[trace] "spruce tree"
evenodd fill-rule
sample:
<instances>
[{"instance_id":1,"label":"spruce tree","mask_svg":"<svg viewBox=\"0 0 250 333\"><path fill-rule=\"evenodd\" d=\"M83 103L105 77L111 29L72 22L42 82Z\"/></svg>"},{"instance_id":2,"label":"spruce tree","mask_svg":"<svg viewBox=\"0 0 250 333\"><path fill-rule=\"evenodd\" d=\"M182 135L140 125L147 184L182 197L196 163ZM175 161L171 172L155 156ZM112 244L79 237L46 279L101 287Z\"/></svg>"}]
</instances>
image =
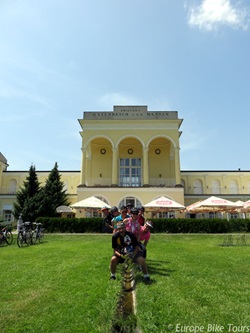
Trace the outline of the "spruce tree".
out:
<instances>
[{"instance_id":1,"label":"spruce tree","mask_svg":"<svg viewBox=\"0 0 250 333\"><path fill-rule=\"evenodd\" d=\"M57 161L56 162L48 177L42 190L43 200L43 205L42 203L43 209L42 216L47 216L51 217L56 216L56 209L57 207L62 205L66 205L66 206L70 204L67 197L66 190L63 190L64 186L64 184L61 180L61 175L59 174Z\"/></svg>"},{"instance_id":2,"label":"spruce tree","mask_svg":"<svg viewBox=\"0 0 250 333\"><path fill-rule=\"evenodd\" d=\"M24 221L29 221L34 222L37 217L39 216L41 208L41 204L39 198L40 193L41 189L36 172L35 166L31 165L29 170L29 174L26 179L23 183L23 187L17 192L17 202L14 203L14 215L17 220L21 212Z\"/></svg>"}]
</instances>

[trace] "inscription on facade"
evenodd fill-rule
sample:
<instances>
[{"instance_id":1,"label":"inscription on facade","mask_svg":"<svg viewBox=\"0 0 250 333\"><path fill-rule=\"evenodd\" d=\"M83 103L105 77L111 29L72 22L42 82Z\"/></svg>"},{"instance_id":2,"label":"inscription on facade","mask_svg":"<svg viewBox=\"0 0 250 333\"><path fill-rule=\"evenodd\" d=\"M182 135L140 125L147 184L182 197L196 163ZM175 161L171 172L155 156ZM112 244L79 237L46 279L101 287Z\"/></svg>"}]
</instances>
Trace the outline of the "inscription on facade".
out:
<instances>
[{"instance_id":1,"label":"inscription on facade","mask_svg":"<svg viewBox=\"0 0 250 333\"><path fill-rule=\"evenodd\" d=\"M93 119L98 120L112 120L119 119L117 120L128 119L178 119L178 112L176 111L147 111L147 106L114 106L114 108L112 112L102 112L98 111L94 112L84 112L84 119L93 120Z\"/></svg>"}]
</instances>

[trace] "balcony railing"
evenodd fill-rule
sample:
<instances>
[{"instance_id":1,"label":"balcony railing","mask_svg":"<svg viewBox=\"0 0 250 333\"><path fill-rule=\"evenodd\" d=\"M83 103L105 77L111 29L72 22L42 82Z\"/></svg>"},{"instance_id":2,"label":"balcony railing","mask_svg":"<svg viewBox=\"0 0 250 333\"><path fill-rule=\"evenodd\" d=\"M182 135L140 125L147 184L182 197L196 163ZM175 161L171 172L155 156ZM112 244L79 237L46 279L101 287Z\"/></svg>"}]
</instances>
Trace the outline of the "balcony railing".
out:
<instances>
[{"instance_id":1,"label":"balcony railing","mask_svg":"<svg viewBox=\"0 0 250 333\"><path fill-rule=\"evenodd\" d=\"M154 187L171 187L175 185L177 183L176 182L175 178L150 178L149 181L149 185ZM112 183L111 178L92 178L91 182L87 182L86 186L96 186L94 187L103 186L110 186ZM117 185L119 186L124 187L136 187L143 186L143 184L142 179L140 183L140 181L132 182L121 182Z\"/></svg>"}]
</instances>

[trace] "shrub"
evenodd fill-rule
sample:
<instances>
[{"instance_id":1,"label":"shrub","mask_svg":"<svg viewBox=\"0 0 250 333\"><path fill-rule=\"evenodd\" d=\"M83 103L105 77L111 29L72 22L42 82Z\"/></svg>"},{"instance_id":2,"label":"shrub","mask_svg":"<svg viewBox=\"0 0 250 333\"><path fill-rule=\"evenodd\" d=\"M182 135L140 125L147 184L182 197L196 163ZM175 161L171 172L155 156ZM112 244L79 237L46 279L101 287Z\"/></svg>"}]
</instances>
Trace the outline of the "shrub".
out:
<instances>
[{"instance_id":1,"label":"shrub","mask_svg":"<svg viewBox=\"0 0 250 333\"><path fill-rule=\"evenodd\" d=\"M67 233L79 233L92 232L96 233L97 232L101 232L102 228L103 220L102 218L61 218L55 217L51 218L47 217L41 217L36 220L36 222L42 223L44 228L45 228L45 231L52 233L56 232Z\"/></svg>"},{"instance_id":2,"label":"shrub","mask_svg":"<svg viewBox=\"0 0 250 333\"><path fill-rule=\"evenodd\" d=\"M171 219L162 219L151 219L154 224L153 233L213 233L246 232L250 232L250 219L233 219L228 221L225 219ZM46 231L52 233L56 232L67 233L102 233L103 219L101 218L61 218L55 217L51 218L47 217L39 217L36 221L42 223Z\"/></svg>"},{"instance_id":3,"label":"shrub","mask_svg":"<svg viewBox=\"0 0 250 333\"><path fill-rule=\"evenodd\" d=\"M169 233L216 233L239 232L250 232L250 219L232 219L234 220L219 219L213 218L215 219L152 219L154 226L153 232L158 233L166 232Z\"/></svg>"}]
</instances>

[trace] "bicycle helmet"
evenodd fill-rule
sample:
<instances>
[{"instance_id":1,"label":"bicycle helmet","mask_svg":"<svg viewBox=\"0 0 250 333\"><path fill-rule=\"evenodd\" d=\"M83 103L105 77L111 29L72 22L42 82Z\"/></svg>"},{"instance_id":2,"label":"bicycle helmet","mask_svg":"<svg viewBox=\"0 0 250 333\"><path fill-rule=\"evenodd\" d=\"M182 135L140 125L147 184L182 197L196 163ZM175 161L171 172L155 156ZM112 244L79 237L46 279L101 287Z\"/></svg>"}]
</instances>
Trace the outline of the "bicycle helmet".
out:
<instances>
[{"instance_id":1,"label":"bicycle helmet","mask_svg":"<svg viewBox=\"0 0 250 333\"><path fill-rule=\"evenodd\" d=\"M112 206L110 210L111 214L112 214L118 211L118 208L116 206L113 206L113 208Z\"/></svg>"},{"instance_id":2,"label":"bicycle helmet","mask_svg":"<svg viewBox=\"0 0 250 333\"><path fill-rule=\"evenodd\" d=\"M117 225L117 229L126 228L126 226L124 222L118 222Z\"/></svg>"},{"instance_id":3,"label":"bicycle helmet","mask_svg":"<svg viewBox=\"0 0 250 333\"><path fill-rule=\"evenodd\" d=\"M147 226L151 229L153 228L153 222L151 221L146 221L145 224Z\"/></svg>"},{"instance_id":4,"label":"bicycle helmet","mask_svg":"<svg viewBox=\"0 0 250 333\"><path fill-rule=\"evenodd\" d=\"M131 209L131 214L138 214L139 212L138 208L134 207Z\"/></svg>"}]
</instances>

